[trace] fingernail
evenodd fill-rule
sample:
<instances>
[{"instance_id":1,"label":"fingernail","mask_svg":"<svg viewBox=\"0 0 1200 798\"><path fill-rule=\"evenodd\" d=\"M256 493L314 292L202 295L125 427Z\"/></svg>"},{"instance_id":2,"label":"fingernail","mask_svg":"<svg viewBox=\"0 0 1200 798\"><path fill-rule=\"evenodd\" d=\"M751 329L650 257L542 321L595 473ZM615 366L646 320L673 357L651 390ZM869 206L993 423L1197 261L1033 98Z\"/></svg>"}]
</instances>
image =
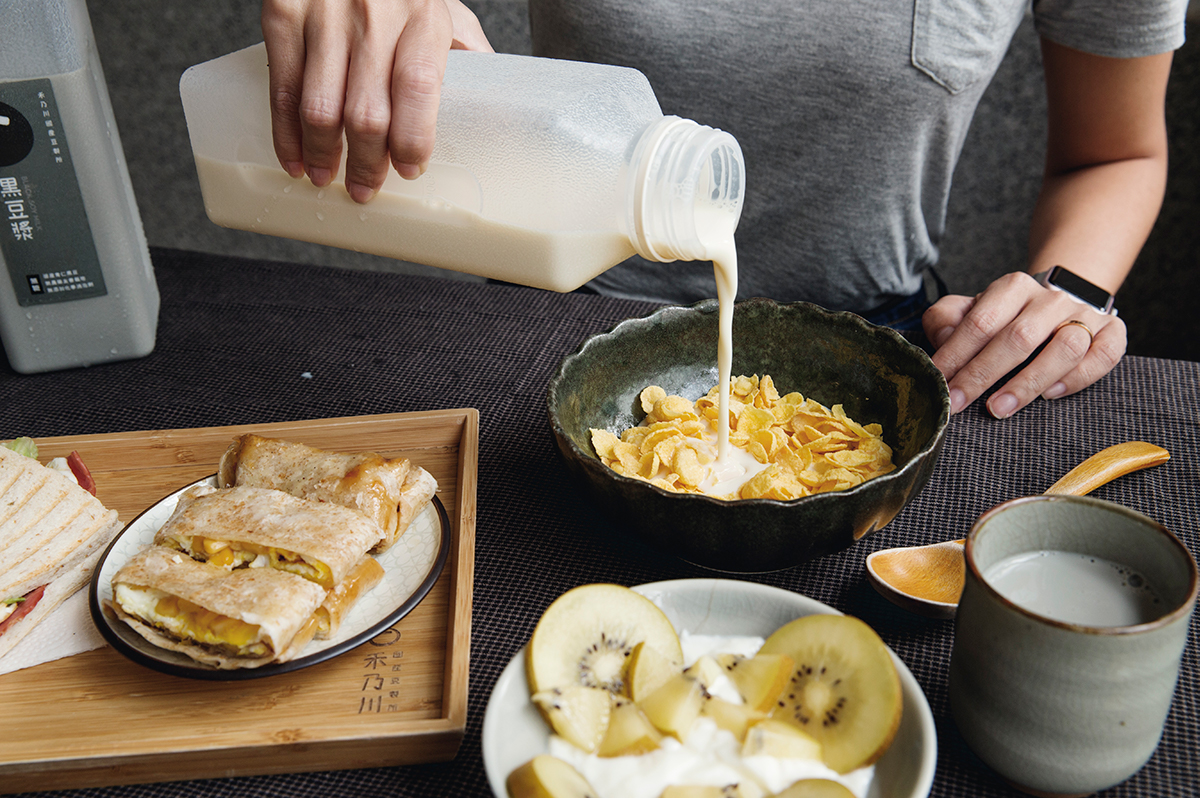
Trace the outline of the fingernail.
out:
<instances>
[{"instance_id":1,"label":"fingernail","mask_svg":"<svg viewBox=\"0 0 1200 798\"><path fill-rule=\"evenodd\" d=\"M353 201L360 204L368 203L374 197L375 193L371 188L357 183L347 182L346 187Z\"/></svg>"},{"instance_id":2,"label":"fingernail","mask_svg":"<svg viewBox=\"0 0 1200 798\"><path fill-rule=\"evenodd\" d=\"M1042 394L1043 398L1049 400L1058 398L1062 396L1066 393L1066 387L1064 383L1060 381L1055 383Z\"/></svg>"},{"instance_id":3,"label":"fingernail","mask_svg":"<svg viewBox=\"0 0 1200 798\"><path fill-rule=\"evenodd\" d=\"M284 167L285 171L293 178L298 178L304 175L304 167L302 162L296 161L285 162Z\"/></svg>"},{"instance_id":4,"label":"fingernail","mask_svg":"<svg viewBox=\"0 0 1200 798\"><path fill-rule=\"evenodd\" d=\"M395 164L395 168L400 176L407 180L412 180L421 176L424 171L421 166L414 164Z\"/></svg>"},{"instance_id":5,"label":"fingernail","mask_svg":"<svg viewBox=\"0 0 1200 798\"><path fill-rule=\"evenodd\" d=\"M994 417L998 419L1004 419L1010 417L1017 409L1018 401L1016 397L1010 393L1001 393L992 397L989 403L989 410Z\"/></svg>"},{"instance_id":6,"label":"fingernail","mask_svg":"<svg viewBox=\"0 0 1200 798\"><path fill-rule=\"evenodd\" d=\"M954 332L955 328L951 326L946 326L936 333L934 342L935 346L940 347L945 343Z\"/></svg>"},{"instance_id":7,"label":"fingernail","mask_svg":"<svg viewBox=\"0 0 1200 798\"><path fill-rule=\"evenodd\" d=\"M312 168L307 172L312 183L320 188L328 185L332 178L331 170L324 168Z\"/></svg>"},{"instance_id":8,"label":"fingernail","mask_svg":"<svg viewBox=\"0 0 1200 798\"><path fill-rule=\"evenodd\" d=\"M950 390L949 395L950 398L951 412L953 414L960 412L966 404L965 399L965 394L959 389L955 388Z\"/></svg>"}]
</instances>

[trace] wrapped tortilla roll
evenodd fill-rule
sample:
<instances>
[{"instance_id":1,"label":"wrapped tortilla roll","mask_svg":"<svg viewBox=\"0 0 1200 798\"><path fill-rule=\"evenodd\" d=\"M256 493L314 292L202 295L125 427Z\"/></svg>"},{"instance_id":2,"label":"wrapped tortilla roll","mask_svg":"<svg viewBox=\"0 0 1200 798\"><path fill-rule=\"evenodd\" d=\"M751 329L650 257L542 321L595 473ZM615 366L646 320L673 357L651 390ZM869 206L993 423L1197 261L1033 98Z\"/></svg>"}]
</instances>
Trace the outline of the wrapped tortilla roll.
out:
<instances>
[{"instance_id":1,"label":"wrapped tortilla roll","mask_svg":"<svg viewBox=\"0 0 1200 798\"><path fill-rule=\"evenodd\" d=\"M248 434L237 437L222 457L217 481L221 487L248 486L277 489L301 498L332 503L356 509L375 521L383 531L382 539L371 551L384 552L403 534L411 520L403 515L405 483L413 466L407 458L388 459L374 453L347 454L330 452L305 445Z\"/></svg>"},{"instance_id":2,"label":"wrapped tortilla roll","mask_svg":"<svg viewBox=\"0 0 1200 798\"><path fill-rule=\"evenodd\" d=\"M336 634L343 620L360 597L375 587L382 579L385 574L383 567L371 555L363 558L347 576L331 591L315 613L316 627L315 635L317 639L328 639Z\"/></svg>"},{"instance_id":3,"label":"wrapped tortilla roll","mask_svg":"<svg viewBox=\"0 0 1200 798\"><path fill-rule=\"evenodd\" d=\"M420 514L433 498L437 489L436 479L427 471L419 466L413 465L410 469L403 486L398 511L401 530L406 529L415 517Z\"/></svg>"},{"instance_id":4,"label":"wrapped tortilla roll","mask_svg":"<svg viewBox=\"0 0 1200 798\"><path fill-rule=\"evenodd\" d=\"M263 566L294 573L330 590L340 583L381 538L379 526L352 509L337 505L300 499L277 490L247 487L222 489L201 485L190 488L181 495L173 513L156 534L154 543L184 552L194 559L230 569L252 566Z\"/></svg>"},{"instance_id":5,"label":"wrapped tortilla roll","mask_svg":"<svg viewBox=\"0 0 1200 798\"><path fill-rule=\"evenodd\" d=\"M293 659L317 630L313 615L328 593L314 582L284 571L267 568L247 568L230 571L205 564L163 546L150 546L132 557L113 578L113 608L118 617L148 641L161 648L181 652L195 660L224 669L250 668Z\"/></svg>"}]
</instances>

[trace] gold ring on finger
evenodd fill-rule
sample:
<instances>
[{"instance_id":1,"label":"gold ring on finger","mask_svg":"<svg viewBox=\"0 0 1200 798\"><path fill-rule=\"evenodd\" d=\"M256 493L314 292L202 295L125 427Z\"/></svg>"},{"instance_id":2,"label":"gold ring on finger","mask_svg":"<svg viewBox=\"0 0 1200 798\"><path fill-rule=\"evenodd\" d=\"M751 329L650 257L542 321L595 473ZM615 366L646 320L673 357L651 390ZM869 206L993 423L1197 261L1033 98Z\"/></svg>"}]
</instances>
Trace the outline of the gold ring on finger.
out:
<instances>
[{"instance_id":1,"label":"gold ring on finger","mask_svg":"<svg viewBox=\"0 0 1200 798\"><path fill-rule=\"evenodd\" d=\"M1094 340L1094 334L1084 322L1080 320L1072 319L1062 323L1056 328L1055 333L1067 326L1077 326L1084 330L1089 336L1089 346Z\"/></svg>"}]
</instances>

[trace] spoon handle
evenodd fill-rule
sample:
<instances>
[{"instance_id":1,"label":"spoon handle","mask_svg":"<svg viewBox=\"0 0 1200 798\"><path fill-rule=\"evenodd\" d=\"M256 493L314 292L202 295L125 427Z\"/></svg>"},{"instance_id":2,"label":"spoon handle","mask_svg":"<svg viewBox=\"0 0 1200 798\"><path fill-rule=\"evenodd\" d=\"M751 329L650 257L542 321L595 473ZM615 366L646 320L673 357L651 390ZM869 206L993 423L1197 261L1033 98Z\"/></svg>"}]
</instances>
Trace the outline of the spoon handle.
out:
<instances>
[{"instance_id":1,"label":"spoon handle","mask_svg":"<svg viewBox=\"0 0 1200 798\"><path fill-rule=\"evenodd\" d=\"M1046 494L1084 495L1121 476L1166 462L1171 457L1167 450L1144 441L1131 441L1109 447L1094 454L1079 464L1046 490Z\"/></svg>"}]
</instances>

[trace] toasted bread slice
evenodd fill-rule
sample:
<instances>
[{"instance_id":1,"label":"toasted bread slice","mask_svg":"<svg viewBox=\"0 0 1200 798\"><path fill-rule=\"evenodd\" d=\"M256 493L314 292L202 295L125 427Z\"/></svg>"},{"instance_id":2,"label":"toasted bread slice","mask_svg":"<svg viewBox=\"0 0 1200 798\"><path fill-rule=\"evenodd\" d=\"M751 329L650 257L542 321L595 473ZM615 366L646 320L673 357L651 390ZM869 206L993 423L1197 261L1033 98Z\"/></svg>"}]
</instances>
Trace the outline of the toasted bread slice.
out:
<instances>
[{"instance_id":1,"label":"toasted bread slice","mask_svg":"<svg viewBox=\"0 0 1200 798\"><path fill-rule=\"evenodd\" d=\"M0 657L10 650L63 601L86 584L102 552L121 527L116 511L105 508L101 502L64 474L44 466L36 460L0 447L0 600L23 598L41 587L46 588L34 608L18 620L5 626L0 636Z\"/></svg>"}]
</instances>

